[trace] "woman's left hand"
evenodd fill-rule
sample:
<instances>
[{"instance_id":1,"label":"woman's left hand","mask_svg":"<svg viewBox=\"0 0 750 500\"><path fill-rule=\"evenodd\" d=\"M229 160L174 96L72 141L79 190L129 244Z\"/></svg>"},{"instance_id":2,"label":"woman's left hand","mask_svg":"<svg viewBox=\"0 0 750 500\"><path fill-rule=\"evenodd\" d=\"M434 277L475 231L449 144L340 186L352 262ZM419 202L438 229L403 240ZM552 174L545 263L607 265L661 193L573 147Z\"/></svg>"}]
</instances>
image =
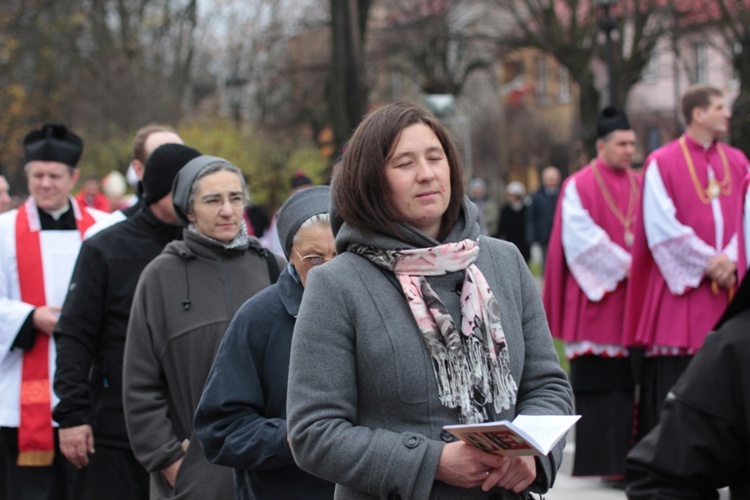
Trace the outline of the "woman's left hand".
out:
<instances>
[{"instance_id":1,"label":"woman's left hand","mask_svg":"<svg viewBox=\"0 0 750 500\"><path fill-rule=\"evenodd\" d=\"M519 493L525 489L533 482L536 477L536 463L533 456L521 456L517 457L505 457L501 466L495 469L489 471L487 478L482 485L483 491L488 491L494 487L500 487L504 489Z\"/></svg>"}]
</instances>

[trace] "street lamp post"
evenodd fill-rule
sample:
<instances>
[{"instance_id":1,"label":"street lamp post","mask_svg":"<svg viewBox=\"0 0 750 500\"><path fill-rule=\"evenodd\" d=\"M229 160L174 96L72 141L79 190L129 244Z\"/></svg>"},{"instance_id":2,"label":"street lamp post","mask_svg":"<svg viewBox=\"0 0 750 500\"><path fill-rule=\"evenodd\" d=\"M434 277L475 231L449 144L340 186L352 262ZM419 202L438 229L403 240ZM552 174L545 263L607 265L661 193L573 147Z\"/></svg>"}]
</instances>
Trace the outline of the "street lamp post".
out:
<instances>
[{"instance_id":1,"label":"street lamp post","mask_svg":"<svg viewBox=\"0 0 750 500\"><path fill-rule=\"evenodd\" d=\"M467 179L471 179L473 175L473 163L471 137L471 126L469 117L463 114L456 114L455 105L455 96L448 94L430 94L425 97L425 103L441 121L442 123L455 131L455 125L459 125L462 137L461 139L464 155L464 167Z\"/></svg>"},{"instance_id":2,"label":"street lamp post","mask_svg":"<svg viewBox=\"0 0 750 500\"><path fill-rule=\"evenodd\" d=\"M614 72L614 61L612 32L617 26L615 21L611 15L611 8L618 0L596 0L596 5L601 9L603 14L600 18L599 23L599 27L604 33L606 38L605 53L608 77L609 104L616 107L616 82Z\"/></svg>"}]
</instances>

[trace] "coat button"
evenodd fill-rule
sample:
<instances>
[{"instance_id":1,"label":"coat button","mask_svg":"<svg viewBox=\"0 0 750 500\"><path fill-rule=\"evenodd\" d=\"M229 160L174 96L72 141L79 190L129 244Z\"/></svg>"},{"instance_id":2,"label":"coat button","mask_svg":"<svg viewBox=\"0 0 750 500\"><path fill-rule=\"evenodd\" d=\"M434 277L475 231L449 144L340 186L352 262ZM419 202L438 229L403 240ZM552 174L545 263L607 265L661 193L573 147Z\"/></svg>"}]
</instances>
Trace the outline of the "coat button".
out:
<instances>
[{"instance_id":1,"label":"coat button","mask_svg":"<svg viewBox=\"0 0 750 500\"><path fill-rule=\"evenodd\" d=\"M420 441L418 437L412 436L411 437L407 437L404 441L405 446L408 448L414 448L418 446Z\"/></svg>"},{"instance_id":2,"label":"coat button","mask_svg":"<svg viewBox=\"0 0 750 500\"><path fill-rule=\"evenodd\" d=\"M402 498L400 494L396 492L391 492L390 494L389 492L387 499L390 500L401 500L401 498Z\"/></svg>"},{"instance_id":3,"label":"coat button","mask_svg":"<svg viewBox=\"0 0 750 500\"><path fill-rule=\"evenodd\" d=\"M452 442L456 440L456 437L448 431L446 430L442 430L441 433L440 437L444 442L448 443Z\"/></svg>"}]
</instances>

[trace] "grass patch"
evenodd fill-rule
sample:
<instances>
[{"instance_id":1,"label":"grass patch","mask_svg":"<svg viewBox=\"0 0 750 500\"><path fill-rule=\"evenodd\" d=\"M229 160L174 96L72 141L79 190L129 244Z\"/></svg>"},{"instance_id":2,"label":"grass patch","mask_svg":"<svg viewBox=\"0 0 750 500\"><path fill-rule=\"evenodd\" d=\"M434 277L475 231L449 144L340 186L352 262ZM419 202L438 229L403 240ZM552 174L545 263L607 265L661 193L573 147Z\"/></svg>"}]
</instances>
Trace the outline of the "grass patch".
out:
<instances>
[{"instance_id":1,"label":"grass patch","mask_svg":"<svg viewBox=\"0 0 750 500\"><path fill-rule=\"evenodd\" d=\"M567 359L564 354L564 343L558 339L553 339L556 351L557 351L560 365L563 369L568 375L570 374L569 363Z\"/></svg>"},{"instance_id":2,"label":"grass patch","mask_svg":"<svg viewBox=\"0 0 750 500\"><path fill-rule=\"evenodd\" d=\"M529 267L532 274L534 276L538 278L542 278L542 273L543 271L541 262L540 262L532 260L529 263Z\"/></svg>"}]
</instances>

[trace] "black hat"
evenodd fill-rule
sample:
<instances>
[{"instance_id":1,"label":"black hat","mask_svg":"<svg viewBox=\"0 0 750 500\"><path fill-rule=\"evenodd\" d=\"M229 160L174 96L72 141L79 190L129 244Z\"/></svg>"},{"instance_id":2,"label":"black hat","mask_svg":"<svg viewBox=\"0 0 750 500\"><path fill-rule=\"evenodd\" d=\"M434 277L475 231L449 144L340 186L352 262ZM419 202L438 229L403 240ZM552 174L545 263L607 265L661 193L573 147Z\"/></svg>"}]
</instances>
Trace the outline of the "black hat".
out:
<instances>
[{"instance_id":1,"label":"black hat","mask_svg":"<svg viewBox=\"0 0 750 500\"><path fill-rule=\"evenodd\" d=\"M304 186L309 186L313 184L312 180L301 171L297 171L291 181L291 187L294 189Z\"/></svg>"},{"instance_id":2,"label":"black hat","mask_svg":"<svg viewBox=\"0 0 750 500\"><path fill-rule=\"evenodd\" d=\"M145 164L142 182L144 193L143 199L148 206L170 193L176 175L189 161L201 155L196 149L184 145L173 143L168 143L160 146L152 152Z\"/></svg>"},{"instance_id":3,"label":"black hat","mask_svg":"<svg viewBox=\"0 0 750 500\"><path fill-rule=\"evenodd\" d=\"M64 125L56 124L44 124L41 130L32 131L25 136L23 143L27 163L33 161L51 161L63 163L70 166L75 167L83 151L83 142L80 137L69 130Z\"/></svg>"},{"instance_id":4,"label":"black hat","mask_svg":"<svg viewBox=\"0 0 750 500\"><path fill-rule=\"evenodd\" d=\"M626 114L622 111L612 106L608 106L602 110L597 118L597 137L599 140L615 130L632 130Z\"/></svg>"}]
</instances>

